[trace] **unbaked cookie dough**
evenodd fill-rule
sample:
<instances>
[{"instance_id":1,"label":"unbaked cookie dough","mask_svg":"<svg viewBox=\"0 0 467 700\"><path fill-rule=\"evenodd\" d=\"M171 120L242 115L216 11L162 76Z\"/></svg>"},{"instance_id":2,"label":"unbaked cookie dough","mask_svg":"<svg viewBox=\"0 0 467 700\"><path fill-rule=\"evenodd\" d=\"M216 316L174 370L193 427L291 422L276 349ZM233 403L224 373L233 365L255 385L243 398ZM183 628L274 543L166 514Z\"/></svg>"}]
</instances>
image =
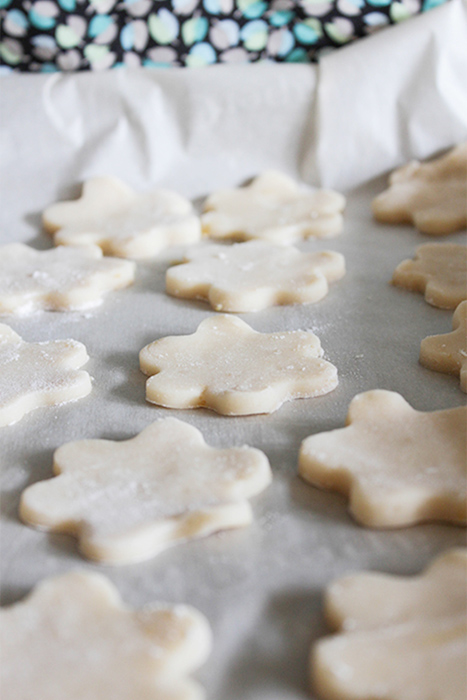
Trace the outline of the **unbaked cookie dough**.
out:
<instances>
[{"instance_id":1,"label":"unbaked cookie dough","mask_svg":"<svg viewBox=\"0 0 467 700\"><path fill-rule=\"evenodd\" d=\"M277 243L291 243L306 238L325 238L334 236L340 233L343 227L343 218L342 214L345 204L345 196L330 190L316 190L297 183L291 178L279 172L267 171L254 179L248 186L233 189L221 190L212 194L206 199L201 220L204 234L217 239L233 239L238 240L261 239Z\"/></svg>"},{"instance_id":2,"label":"unbaked cookie dough","mask_svg":"<svg viewBox=\"0 0 467 700\"><path fill-rule=\"evenodd\" d=\"M123 288L133 283L135 274L135 264L129 261L109 258L104 258L100 248L96 246L58 247L51 250L38 251L20 242L0 247L0 314L23 314L38 310L51 310L62 311L82 309L98 305L102 302L102 296L108 291Z\"/></svg>"},{"instance_id":3,"label":"unbaked cookie dough","mask_svg":"<svg viewBox=\"0 0 467 700\"><path fill-rule=\"evenodd\" d=\"M456 309L453 315L453 332L428 337L421 341L420 356L420 363L429 369L450 374L460 375L460 388L467 393L467 301L463 301Z\"/></svg>"},{"instance_id":4,"label":"unbaked cookie dough","mask_svg":"<svg viewBox=\"0 0 467 700\"><path fill-rule=\"evenodd\" d=\"M39 584L26 599L1 610L0 679L3 700L98 700L203 700L205 693L189 676L205 662L211 651L211 632L207 620L195 609L184 605L150 604L135 612L122 603L118 591L105 576L78 571L49 578Z\"/></svg>"},{"instance_id":5,"label":"unbaked cookie dough","mask_svg":"<svg viewBox=\"0 0 467 700\"><path fill-rule=\"evenodd\" d=\"M349 496L350 513L364 526L387 528L411 525L419 522L439 520L461 525L467 522L466 502L467 470L467 407L462 407L425 413L414 410L398 393L382 390L374 390L357 395L350 404L345 428L310 436L303 441L299 457L299 473L307 481L316 486L337 491Z\"/></svg>"},{"instance_id":6,"label":"unbaked cookie dough","mask_svg":"<svg viewBox=\"0 0 467 700\"><path fill-rule=\"evenodd\" d=\"M415 577L405 577L367 572L348 576L335 582L328 588L325 600L325 610L331 626L339 633L321 640L313 647L310 659L312 685L320 700L366 700L380 698L386 700L465 700L465 690L467 686L467 551L462 549L453 549L443 554L433 561L423 574Z\"/></svg>"},{"instance_id":7,"label":"unbaked cookie dough","mask_svg":"<svg viewBox=\"0 0 467 700\"><path fill-rule=\"evenodd\" d=\"M252 521L252 510L248 500L266 488L272 479L268 459L258 450L246 447L218 449L208 446L197 429L172 417L154 422L133 439L120 442L105 440L86 440L67 444L59 448L54 454L54 473L60 476L31 485L23 492L20 504L20 514L23 521L50 531L70 533L78 537L81 551L87 557L111 564L125 564L150 558L171 545L225 529L245 526Z\"/></svg>"},{"instance_id":8,"label":"unbaked cookie dough","mask_svg":"<svg viewBox=\"0 0 467 700\"><path fill-rule=\"evenodd\" d=\"M7 325L0 323L0 426L12 425L35 408L55 405L79 399L91 393L91 378L87 372L80 369L89 359L84 345L74 340L58 340L35 343L26 342Z\"/></svg>"},{"instance_id":9,"label":"unbaked cookie dough","mask_svg":"<svg viewBox=\"0 0 467 700\"><path fill-rule=\"evenodd\" d=\"M337 369L330 363L321 359L323 352L318 338L310 331L279 332L266 334L257 332L239 318L222 314L205 319L193 335L167 337L157 340L143 348L140 354L140 367L145 374L150 376L146 384L146 397L149 402L169 408L186 408L205 407L226 415L246 415L273 412L289 399L316 397L332 391L337 385Z\"/></svg>"},{"instance_id":10,"label":"unbaked cookie dough","mask_svg":"<svg viewBox=\"0 0 467 700\"><path fill-rule=\"evenodd\" d=\"M462 301L467 299L467 246L452 244L438 244L425 244L417 248L415 260L405 260L399 264L393 275L393 284L415 292L424 293L426 301L433 306L450 309L454 308Z\"/></svg>"},{"instance_id":11,"label":"unbaked cookie dough","mask_svg":"<svg viewBox=\"0 0 467 700\"><path fill-rule=\"evenodd\" d=\"M379 221L395 224L412 222L419 231L432 235L445 235L467 227L467 143L464 143L441 157L423 164L413 161L392 173L389 180L390 187L373 200L372 207L375 218Z\"/></svg>"},{"instance_id":12,"label":"unbaked cookie dough","mask_svg":"<svg viewBox=\"0 0 467 700\"><path fill-rule=\"evenodd\" d=\"M43 223L45 230L54 235L55 245L75 245L94 244L99 246L105 254L138 259L152 257L168 246L198 242L201 235L200 221L188 199L172 191L161 189L139 195L118 179L110 177L94 177L83 185L82 196L77 200L58 203L46 208L43 214Z\"/></svg>"},{"instance_id":13,"label":"unbaked cookie dough","mask_svg":"<svg viewBox=\"0 0 467 700\"><path fill-rule=\"evenodd\" d=\"M255 312L277 304L311 303L321 299L328 293L328 283L342 278L345 273L345 261L341 254L329 251L302 253L297 248L270 244L264 241L250 241L229 246L221 245L211 245L198 247L187 253L183 263L169 268L166 275L166 290L171 296L206 300L216 311L241 312Z\"/></svg>"}]
</instances>

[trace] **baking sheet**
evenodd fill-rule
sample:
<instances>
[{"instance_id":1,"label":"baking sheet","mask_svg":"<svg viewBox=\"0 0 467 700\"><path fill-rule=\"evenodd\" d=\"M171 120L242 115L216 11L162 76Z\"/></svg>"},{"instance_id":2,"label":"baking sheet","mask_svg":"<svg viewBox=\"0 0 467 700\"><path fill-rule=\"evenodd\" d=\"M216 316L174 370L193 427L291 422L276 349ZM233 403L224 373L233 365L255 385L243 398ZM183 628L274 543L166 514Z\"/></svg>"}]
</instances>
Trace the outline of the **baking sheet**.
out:
<instances>
[{"instance_id":1,"label":"baking sheet","mask_svg":"<svg viewBox=\"0 0 467 700\"><path fill-rule=\"evenodd\" d=\"M353 395L376 387L398 391L418 410L433 410L462 405L466 401L456 378L428 371L417 363L421 338L451 330L452 313L430 307L421 297L388 284L395 266L420 244L431 240L407 226L391 227L372 222L369 202L386 185L383 171L403 158L428 155L466 136L467 109L462 115L456 94L442 87L432 93L437 116L426 138L401 139L399 130L385 133L385 147L360 159L355 145L342 156L341 120L322 124L334 88L325 81L336 79L338 56L356 55L358 44L327 58L321 67L260 65L177 71L116 71L99 75L15 76L4 80L1 242L24 241L40 249L51 246L48 237L40 232L40 211L51 201L79 193L78 183L93 175L110 173L141 189L160 184L197 199L220 186L233 185L269 166L347 189L348 201L344 234L332 240L300 244L302 251L329 249L344 253L348 272L344 279L332 285L328 296L315 305L277 308L242 316L254 329L264 332L312 328L320 338L327 358L339 368L340 384L335 391L321 398L286 403L272 416L222 417L206 410L172 411L144 403L145 378L138 369L138 351L147 343L163 335L191 333L213 311L201 303L170 299L164 292L164 270L180 249L139 265L134 287L108 295L101 307L81 313L44 313L6 321L29 342L70 337L85 343L91 358L87 367L95 381L91 395L76 403L34 412L15 425L0 430L2 521L1 541L2 603L15 602L44 577L79 568L106 573L130 607L156 600L190 603L206 614L214 630L214 652L198 675L211 699L222 700L297 700L307 697L307 660L310 644L325 632L321 609L324 586L345 572L371 569L402 574L416 573L445 548L466 543L463 528L431 524L393 531L373 531L357 526L348 515L344 498L312 488L297 477L297 456L301 441L309 434L342 426ZM175 547L147 562L123 567L100 566L81 559L72 538L38 532L18 522L19 493L29 484L50 477L53 451L64 442L86 438L128 439L155 419L175 415L200 429L209 443L218 446L249 444L265 451L275 474L272 485L253 501L255 520L251 526ZM428 75L436 58L457 73L459 56L448 39L465 19L465 6L455 0L425 16L359 43L362 52L405 37L411 25L414 37L436 36L440 25L447 36L443 46L429 40L422 55ZM349 132L361 142L365 128L349 118ZM423 94L408 107L407 119L423 104ZM396 53L410 75L410 56ZM411 69L425 74L417 57ZM461 233L446 240L466 241ZM312 152L319 162L312 173Z\"/></svg>"}]
</instances>

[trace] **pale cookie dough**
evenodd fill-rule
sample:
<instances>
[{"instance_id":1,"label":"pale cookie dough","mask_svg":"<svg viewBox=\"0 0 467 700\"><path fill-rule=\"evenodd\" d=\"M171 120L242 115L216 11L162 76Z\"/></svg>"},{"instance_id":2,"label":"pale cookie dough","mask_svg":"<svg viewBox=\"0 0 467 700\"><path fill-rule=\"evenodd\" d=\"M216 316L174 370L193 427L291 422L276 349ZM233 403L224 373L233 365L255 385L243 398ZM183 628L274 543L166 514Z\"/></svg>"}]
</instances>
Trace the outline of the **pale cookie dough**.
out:
<instances>
[{"instance_id":1,"label":"pale cookie dough","mask_svg":"<svg viewBox=\"0 0 467 700\"><path fill-rule=\"evenodd\" d=\"M27 598L1 611L0 682L3 700L159 700L203 700L205 693L189 676L205 662L211 651L211 632L207 621L196 609L184 605L150 604L135 612L123 604L116 588L106 577L94 573L72 572L47 579L38 585Z\"/></svg>"},{"instance_id":2,"label":"pale cookie dough","mask_svg":"<svg viewBox=\"0 0 467 700\"><path fill-rule=\"evenodd\" d=\"M421 343L420 354L420 363L429 369L445 373L459 375L461 389L467 393L467 301L463 301L456 309L453 316L453 331L446 334L426 337Z\"/></svg>"},{"instance_id":3,"label":"pale cookie dough","mask_svg":"<svg viewBox=\"0 0 467 700\"><path fill-rule=\"evenodd\" d=\"M263 241L252 241L229 246L211 245L197 248L187 254L184 263L171 267L166 273L166 290L171 296L207 300L216 311L240 312L254 312L279 304L310 303L321 299L328 293L328 282L342 278L345 273L345 258L339 253L327 251L311 253L303 253L293 247L273 245Z\"/></svg>"},{"instance_id":4,"label":"pale cookie dough","mask_svg":"<svg viewBox=\"0 0 467 700\"><path fill-rule=\"evenodd\" d=\"M146 397L149 402L169 408L186 408L205 407L226 415L244 415L273 412L289 399L315 397L332 391L337 385L337 369L330 363L321 359L323 352L318 338L310 331L279 332L266 334L257 332L237 317L218 315L204 320L193 335L165 337L148 345L140 351L140 368L147 375L151 375L146 384Z\"/></svg>"},{"instance_id":5,"label":"pale cookie dough","mask_svg":"<svg viewBox=\"0 0 467 700\"><path fill-rule=\"evenodd\" d=\"M248 447L216 449L207 445L200 432L190 425L173 418L154 422L133 439L121 442L105 440L87 440L66 444L56 451L54 457L54 473L60 476L30 486L21 495L20 514L23 521L50 531L70 533L78 537L81 551L86 557L112 564L123 564L148 559L173 544L224 529L245 526L252 521L252 511L248 500L266 488L272 479L268 459L258 450Z\"/></svg>"},{"instance_id":6,"label":"pale cookie dough","mask_svg":"<svg viewBox=\"0 0 467 700\"><path fill-rule=\"evenodd\" d=\"M198 242L201 235L200 221L188 200L175 192L161 189L140 195L114 177L96 177L84 183L82 196L78 200L61 202L46 208L43 214L44 229L53 234L55 245L73 245L94 244L99 246L106 255L114 255L119 257L142 258L152 257L168 246Z\"/></svg>"},{"instance_id":7,"label":"pale cookie dough","mask_svg":"<svg viewBox=\"0 0 467 700\"><path fill-rule=\"evenodd\" d=\"M330 190L315 190L296 183L292 178L275 171L267 171L254 179L250 185L244 187L219 191L210 195L206 200L201 218L203 233L217 239L234 239L238 240L261 239L277 243L291 243L306 238L325 238L334 236L340 233L343 227L343 218L342 214L345 204L345 196Z\"/></svg>"},{"instance_id":8,"label":"pale cookie dough","mask_svg":"<svg viewBox=\"0 0 467 700\"><path fill-rule=\"evenodd\" d=\"M364 526L388 528L411 525L419 522L439 520L460 524L467 523L466 500L467 472L467 407L462 407L427 413L416 411L398 393L382 390L374 390L357 395L350 404L345 428L310 436L303 441L299 457L299 473L307 481L316 486L341 492L349 497L350 513Z\"/></svg>"},{"instance_id":9,"label":"pale cookie dough","mask_svg":"<svg viewBox=\"0 0 467 700\"><path fill-rule=\"evenodd\" d=\"M393 275L393 284L415 292L424 293L426 302L439 308L453 309L462 301L467 299L467 246L451 244L434 244L425 244L417 248L415 260L405 260L398 265Z\"/></svg>"},{"instance_id":10,"label":"pale cookie dough","mask_svg":"<svg viewBox=\"0 0 467 700\"><path fill-rule=\"evenodd\" d=\"M429 700L464 700L467 683L467 552L462 549L453 549L443 554L433 561L423 574L415 577L405 577L374 573L364 573L347 576L335 582L328 588L325 600L325 608L330 624L338 630L337 634L319 641L312 650L310 660L312 685L320 700Z\"/></svg>"},{"instance_id":11,"label":"pale cookie dough","mask_svg":"<svg viewBox=\"0 0 467 700\"><path fill-rule=\"evenodd\" d=\"M372 207L375 218L379 221L395 224L412 222L419 231L432 235L445 235L467 227L467 143L464 143L443 156L432 161L422 164L415 160L392 173L389 181L390 187L373 200Z\"/></svg>"},{"instance_id":12,"label":"pale cookie dough","mask_svg":"<svg viewBox=\"0 0 467 700\"><path fill-rule=\"evenodd\" d=\"M133 283L135 274L135 264L129 261L108 258L104 258L101 250L98 246L60 247L45 251L37 251L26 245L16 243L0 247L0 314L23 314L38 310L53 310L62 311L82 309L98 305L102 302L102 296L108 291L123 288Z\"/></svg>"},{"instance_id":13,"label":"pale cookie dough","mask_svg":"<svg viewBox=\"0 0 467 700\"><path fill-rule=\"evenodd\" d=\"M87 372L80 369L89 359L84 345L74 340L58 340L34 343L26 342L7 325L0 323L0 427L13 424L35 408L54 405L79 399L91 393L91 378Z\"/></svg>"}]
</instances>

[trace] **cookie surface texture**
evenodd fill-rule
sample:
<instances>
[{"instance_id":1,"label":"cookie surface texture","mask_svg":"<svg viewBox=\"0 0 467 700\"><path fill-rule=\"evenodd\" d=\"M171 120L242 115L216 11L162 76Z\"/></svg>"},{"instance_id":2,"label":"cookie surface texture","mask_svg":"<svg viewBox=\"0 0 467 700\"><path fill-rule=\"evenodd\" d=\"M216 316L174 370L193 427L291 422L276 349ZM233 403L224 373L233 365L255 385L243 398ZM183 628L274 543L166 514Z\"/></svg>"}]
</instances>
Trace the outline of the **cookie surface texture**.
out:
<instances>
[{"instance_id":1,"label":"cookie surface texture","mask_svg":"<svg viewBox=\"0 0 467 700\"><path fill-rule=\"evenodd\" d=\"M42 700L74 700L110 698L116 700L203 700L205 695L201 687L187 677L205 662L210 652L211 634L207 620L196 610L185 605L151 604L135 612L123 605L117 590L105 576L77 571L47 579L38 585L26 599L1 611L0 675L3 700L35 698Z\"/></svg>"},{"instance_id":2,"label":"cookie surface texture","mask_svg":"<svg viewBox=\"0 0 467 700\"><path fill-rule=\"evenodd\" d=\"M89 359L84 345L74 340L58 340L35 343L27 343L6 324L0 324L0 426L10 425L18 421L26 414L39 407L56 405L85 397L92 389L89 373L80 369Z\"/></svg>"},{"instance_id":3,"label":"cookie surface texture","mask_svg":"<svg viewBox=\"0 0 467 700\"><path fill-rule=\"evenodd\" d=\"M322 299L328 292L328 283L339 279L345 275L345 263L342 254L328 251L313 253L302 253L295 248L273 245L263 241L250 241L229 246L211 245L200 247L188 252L184 263L169 268L166 275L166 290L171 296L206 300L216 311L240 312L255 312L279 304L311 303Z\"/></svg>"},{"instance_id":4,"label":"cookie surface texture","mask_svg":"<svg viewBox=\"0 0 467 700\"><path fill-rule=\"evenodd\" d=\"M421 341L420 354L420 363L429 369L449 374L459 375L461 389L467 393L467 301L463 301L456 309L453 316L453 332L428 337Z\"/></svg>"},{"instance_id":5,"label":"cookie surface texture","mask_svg":"<svg viewBox=\"0 0 467 700\"><path fill-rule=\"evenodd\" d=\"M96 177L84 183L81 197L77 200L61 202L46 208L43 214L43 223L45 230L54 235L55 245L82 245L93 244L99 246L106 255L141 259L154 256L167 247L173 245L196 243L201 235L200 222L188 200L175 192L161 189L139 195L118 179L109 177Z\"/></svg>"},{"instance_id":6,"label":"cookie surface texture","mask_svg":"<svg viewBox=\"0 0 467 700\"><path fill-rule=\"evenodd\" d=\"M464 700L467 681L467 598L465 594L467 583L467 551L462 549L453 549L441 555L420 576L406 577L367 572L348 576L336 581L328 588L325 600L325 609L329 622L339 633L319 641L312 651L310 660L312 685L320 700L368 700L373 697L388 700L426 700L431 697L440 700Z\"/></svg>"},{"instance_id":7,"label":"cookie surface texture","mask_svg":"<svg viewBox=\"0 0 467 700\"><path fill-rule=\"evenodd\" d=\"M289 399L315 397L332 391L337 385L337 369L330 363L321 359L323 352L318 338L309 331L258 333L239 318L221 314L205 319L193 335L165 337L146 346L140 353L140 368L147 375L151 375L146 384L146 397L149 402L169 408L185 408L206 407L225 415L245 415L273 412Z\"/></svg>"},{"instance_id":8,"label":"cookie surface texture","mask_svg":"<svg viewBox=\"0 0 467 700\"><path fill-rule=\"evenodd\" d=\"M325 238L334 236L340 233L343 227L342 211L345 205L345 198L339 193L329 190L315 190L296 183L292 178L275 171L267 171L255 179L248 186L232 189L218 191L207 198L201 218L203 233L213 238L243 240L260 239L275 243L291 243L307 238Z\"/></svg>"},{"instance_id":9,"label":"cookie surface texture","mask_svg":"<svg viewBox=\"0 0 467 700\"><path fill-rule=\"evenodd\" d=\"M124 564L149 558L175 543L207 535L220 530L248 525L252 519L252 511L248 499L262 491L272 481L268 459L258 450L246 447L222 449L215 449L205 443L200 432L190 425L171 417L153 423L132 439L121 442L105 440L86 440L67 444L59 448L54 454L54 471L57 477L32 485L22 494L20 512L23 521L51 531L71 533L78 537L81 551L90 558L113 564Z\"/></svg>"},{"instance_id":10,"label":"cookie surface texture","mask_svg":"<svg viewBox=\"0 0 467 700\"><path fill-rule=\"evenodd\" d=\"M431 305L440 308L454 309L462 301L467 299L467 246L452 244L425 244L417 248L414 260L405 260L398 265L393 275L393 284L411 291L424 293L426 301Z\"/></svg>"},{"instance_id":11,"label":"cookie surface texture","mask_svg":"<svg viewBox=\"0 0 467 700\"><path fill-rule=\"evenodd\" d=\"M28 246L19 243L0 247L0 314L22 314L37 310L54 310L61 311L83 309L98 305L106 292L128 286L133 282L135 274L135 264L129 261L103 257L101 249L95 246L66 247L62 246L46 251L37 251Z\"/></svg>"},{"instance_id":12,"label":"cookie surface texture","mask_svg":"<svg viewBox=\"0 0 467 700\"><path fill-rule=\"evenodd\" d=\"M430 162L424 163L414 161L393 172L389 180L389 188L374 199L372 205L374 216L378 221L395 224L404 223L412 223L421 232L432 235L445 235L467 227L467 142L453 149L445 155Z\"/></svg>"},{"instance_id":13,"label":"cookie surface texture","mask_svg":"<svg viewBox=\"0 0 467 700\"><path fill-rule=\"evenodd\" d=\"M387 528L405 526L420 522L438 520L461 524L467 523L466 502L467 470L467 408L463 407L425 413L414 410L398 393L382 390L374 390L355 396L350 405L345 428L310 436L302 442L299 459L299 473L307 481L316 486L337 491L349 497L350 512L356 520L365 526Z\"/></svg>"}]
</instances>

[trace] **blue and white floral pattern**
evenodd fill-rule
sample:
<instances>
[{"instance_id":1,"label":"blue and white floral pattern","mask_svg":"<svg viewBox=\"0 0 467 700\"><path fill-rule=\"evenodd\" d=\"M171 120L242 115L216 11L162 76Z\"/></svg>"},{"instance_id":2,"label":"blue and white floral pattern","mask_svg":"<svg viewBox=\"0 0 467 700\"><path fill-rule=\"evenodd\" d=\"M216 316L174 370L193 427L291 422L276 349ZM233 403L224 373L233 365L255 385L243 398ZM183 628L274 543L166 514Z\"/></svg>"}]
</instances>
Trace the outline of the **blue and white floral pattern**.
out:
<instances>
[{"instance_id":1,"label":"blue and white floral pattern","mask_svg":"<svg viewBox=\"0 0 467 700\"><path fill-rule=\"evenodd\" d=\"M1 24L0 57L3 72L11 70L43 72L107 69L111 67L144 65L164 67L177 66L203 66L215 63L235 63L268 60L284 62L309 62L318 60L323 53L445 2L446 0L279 0L119 0L0 0L0 20Z\"/></svg>"}]
</instances>

